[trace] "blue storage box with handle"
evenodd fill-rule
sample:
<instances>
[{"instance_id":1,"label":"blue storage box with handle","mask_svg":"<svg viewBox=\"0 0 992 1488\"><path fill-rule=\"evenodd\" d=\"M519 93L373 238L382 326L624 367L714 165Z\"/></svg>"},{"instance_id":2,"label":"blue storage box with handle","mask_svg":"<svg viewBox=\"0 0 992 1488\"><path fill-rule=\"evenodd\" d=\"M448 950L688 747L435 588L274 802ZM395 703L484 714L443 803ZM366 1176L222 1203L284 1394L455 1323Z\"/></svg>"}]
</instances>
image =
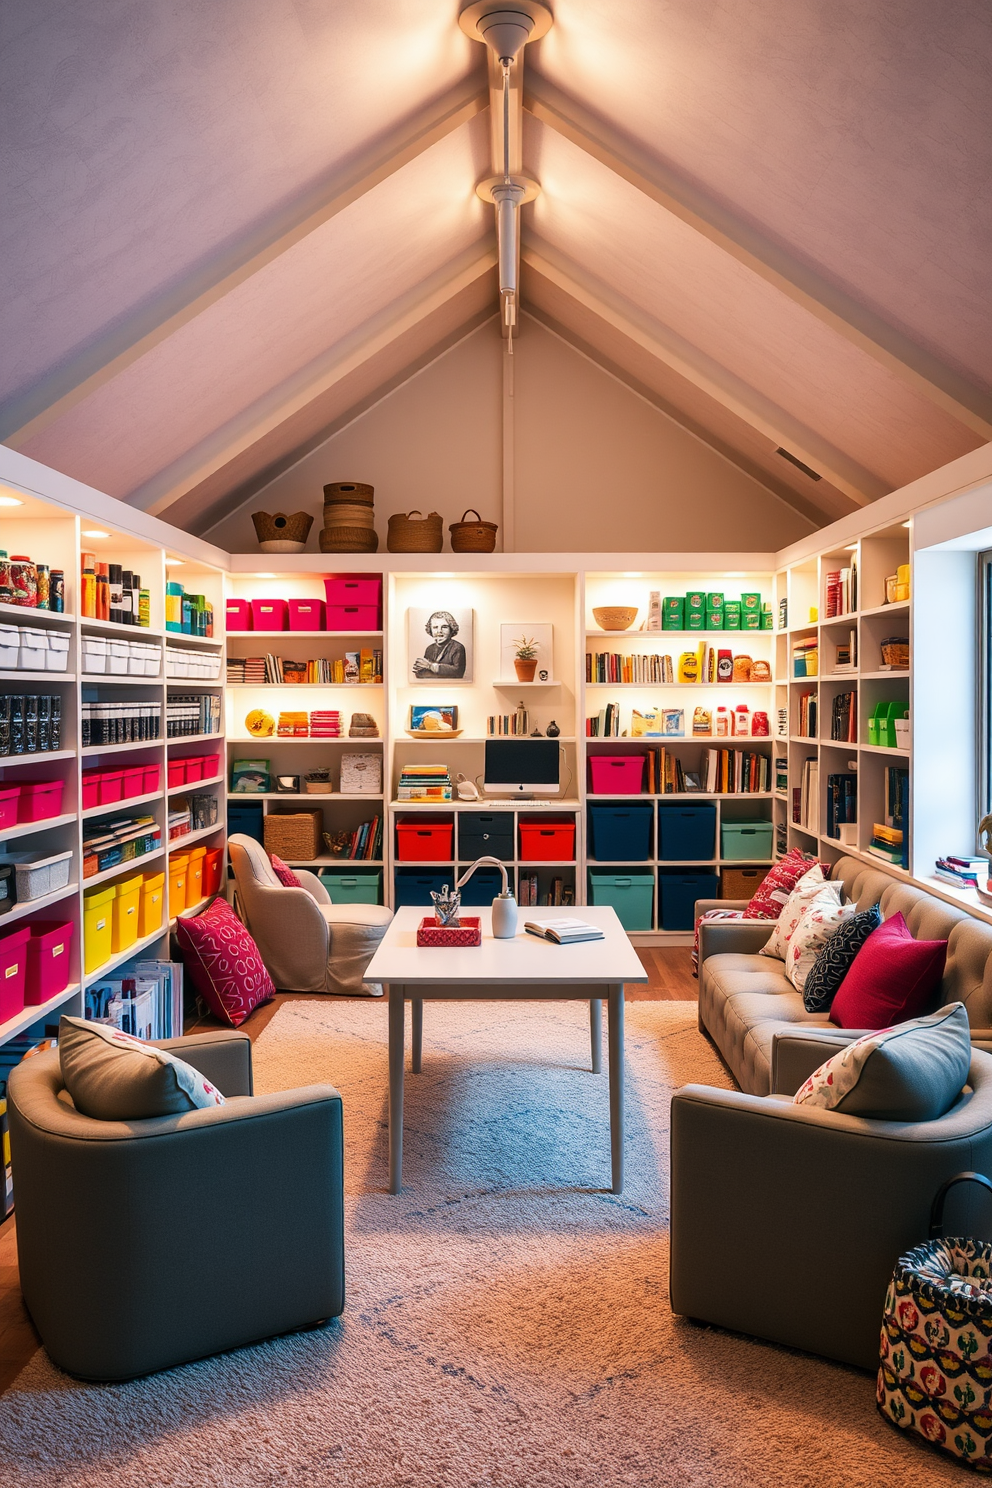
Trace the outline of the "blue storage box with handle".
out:
<instances>
[{"instance_id":1,"label":"blue storage box with handle","mask_svg":"<svg viewBox=\"0 0 992 1488\"><path fill-rule=\"evenodd\" d=\"M635 862L648 860L651 855L651 829L653 810L651 805L627 805L619 804L589 805L590 839L590 857L603 862Z\"/></svg>"},{"instance_id":2,"label":"blue storage box with handle","mask_svg":"<svg viewBox=\"0 0 992 1488\"><path fill-rule=\"evenodd\" d=\"M615 909L623 927L627 932L650 931L653 927L654 876L651 872L630 874L590 872L589 877L591 905L610 905Z\"/></svg>"},{"instance_id":3,"label":"blue storage box with handle","mask_svg":"<svg viewBox=\"0 0 992 1488\"><path fill-rule=\"evenodd\" d=\"M702 803L689 806L658 805L658 859L668 861L712 861L716 855L716 806L712 803Z\"/></svg>"},{"instance_id":4,"label":"blue storage box with handle","mask_svg":"<svg viewBox=\"0 0 992 1488\"><path fill-rule=\"evenodd\" d=\"M659 928L670 931L692 931L694 927L694 908L697 900L718 898L719 892L719 876L715 873L669 870L661 870L659 874Z\"/></svg>"},{"instance_id":5,"label":"blue storage box with handle","mask_svg":"<svg viewBox=\"0 0 992 1488\"><path fill-rule=\"evenodd\" d=\"M334 904L366 903L375 905L381 903L380 888L381 875L380 871L348 872L335 870L322 872L319 876Z\"/></svg>"},{"instance_id":6,"label":"blue storage box with handle","mask_svg":"<svg viewBox=\"0 0 992 1488\"><path fill-rule=\"evenodd\" d=\"M227 814L227 829L229 837L237 832L250 837L263 844L263 810L261 802L249 803L229 803Z\"/></svg>"},{"instance_id":7,"label":"blue storage box with handle","mask_svg":"<svg viewBox=\"0 0 992 1488\"><path fill-rule=\"evenodd\" d=\"M431 869L424 870L396 868L394 877L395 907L411 906L422 906L429 909L434 907L430 896L432 892L440 892L446 883L449 889L453 889L456 875L453 867L445 870Z\"/></svg>"}]
</instances>

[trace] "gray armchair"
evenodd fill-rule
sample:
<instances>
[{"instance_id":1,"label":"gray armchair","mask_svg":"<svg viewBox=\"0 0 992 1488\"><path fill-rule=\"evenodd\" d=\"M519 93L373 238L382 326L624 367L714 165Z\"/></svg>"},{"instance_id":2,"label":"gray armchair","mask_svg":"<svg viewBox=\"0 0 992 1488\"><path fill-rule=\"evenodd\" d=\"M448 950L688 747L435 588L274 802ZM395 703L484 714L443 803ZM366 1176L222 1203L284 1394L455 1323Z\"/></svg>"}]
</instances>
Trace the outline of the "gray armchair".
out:
<instances>
[{"instance_id":1,"label":"gray armchair","mask_svg":"<svg viewBox=\"0 0 992 1488\"><path fill-rule=\"evenodd\" d=\"M224 1032L163 1042L217 1085L229 1103L168 1117L126 1122L95 1120L78 1113L63 1086L57 1050L32 1057L10 1072L8 1100L20 1282L26 1305L51 1359L67 1372L83 1379L118 1382L326 1320L341 1313L344 1304L342 1110L339 1092L324 1084L252 1098L251 1047L246 1035Z\"/></svg>"},{"instance_id":2,"label":"gray armchair","mask_svg":"<svg viewBox=\"0 0 992 1488\"><path fill-rule=\"evenodd\" d=\"M680 1314L866 1368L877 1368L879 1335L886 1288L898 1255L927 1238L930 1205L941 1182L959 1172L974 1169L992 1176L992 1055L973 1052L968 1087L953 1108L937 1121L917 1124L871 1120L793 1104L790 1097L815 1068L858 1034L808 1028L775 1036L772 1095L760 1096L694 1085L684 1087L672 1098L670 1305ZM953 1213L948 1205L948 1233L982 1233L963 1185Z\"/></svg>"},{"instance_id":3,"label":"gray armchair","mask_svg":"<svg viewBox=\"0 0 992 1488\"><path fill-rule=\"evenodd\" d=\"M364 973L393 916L384 906L361 904L334 905L323 883L314 873L301 869L295 870L302 883L301 888L284 886L275 874L264 848L253 838L235 833L227 841L235 877L239 909L278 990L353 995L381 995L381 989L364 983Z\"/></svg>"}]
</instances>

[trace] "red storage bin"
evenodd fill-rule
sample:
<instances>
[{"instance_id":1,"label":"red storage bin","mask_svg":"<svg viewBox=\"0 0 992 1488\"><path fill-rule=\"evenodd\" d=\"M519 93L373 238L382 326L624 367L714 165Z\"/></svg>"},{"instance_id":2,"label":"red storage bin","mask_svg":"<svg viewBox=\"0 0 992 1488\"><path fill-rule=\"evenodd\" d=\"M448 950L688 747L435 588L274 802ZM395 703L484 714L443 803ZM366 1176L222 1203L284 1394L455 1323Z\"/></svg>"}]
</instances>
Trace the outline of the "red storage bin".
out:
<instances>
[{"instance_id":1,"label":"red storage bin","mask_svg":"<svg viewBox=\"0 0 992 1488\"><path fill-rule=\"evenodd\" d=\"M99 806L99 799L100 783L102 772L98 770L87 770L82 773L82 809L86 810Z\"/></svg>"},{"instance_id":2,"label":"red storage bin","mask_svg":"<svg viewBox=\"0 0 992 1488\"><path fill-rule=\"evenodd\" d=\"M168 763L168 789L172 790L183 786L186 780L186 761L182 759L170 759Z\"/></svg>"},{"instance_id":3,"label":"red storage bin","mask_svg":"<svg viewBox=\"0 0 992 1488\"><path fill-rule=\"evenodd\" d=\"M0 788L0 828L12 827L16 824L18 817L18 800L20 792L20 785L5 785Z\"/></svg>"},{"instance_id":4,"label":"red storage bin","mask_svg":"<svg viewBox=\"0 0 992 1488\"><path fill-rule=\"evenodd\" d=\"M575 855L575 820L557 821L519 822L521 848L520 859L527 862L556 861L562 862L573 860Z\"/></svg>"},{"instance_id":5,"label":"red storage bin","mask_svg":"<svg viewBox=\"0 0 992 1488\"><path fill-rule=\"evenodd\" d=\"M225 849L221 848L207 850L203 860L202 877L202 892L205 897L212 896L220 890L222 879Z\"/></svg>"},{"instance_id":6,"label":"red storage bin","mask_svg":"<svg viewBox=\"0 0 992 1488\"><path fill-rule=\"evenodd\" d=\"M122 799L123 783L123 772L119 770L103 771L99 775L99 804L103 806L116 803Z\"/></svg>"},{"instance_id":7,"label":"red storage bin","mask_svg":"<svg viewBox=\"0 0 992 1488\"><path fill-rule=\"evenodd\" d=\"M227 599L226 604L226 628L228 632L237 631L248 631L252 629L252 613L249 601L242 599Z\"/></svg>"},{"instance_id":8,"label":"red storage bin","mask_svg":"<svg viewBox=\"0 0 992 1488\"><path fill-rule=\"evenodd\" d=\"M144 788L144 769L140 766L124 768L122 774L122 799L129 799L143 794Z\"/></svg>"},{"instance_id":9,"label":"red storage bin","mask_svg":"<svg viewBox=\"0 0 992 1488\"><path fill-rule=\"evenodd\" d=\"M260 631L278 631L287 629L288 615L287 601L280 599L259 599L251 601L252 619L252 629Z\"/></svg>"},{"instance_id":10,"label":"red storage bin","mask_svg":"<svg viewBox=\"0 0 992 1488\"><path fill-rule=\"evenodd\" d=\"M377 606L338 606L328 605L327 610L327 631L373 632L379 629L379 610Z\"/></svg>"},{"instance_id":11,"label":"red storage bin","mask_svg":"<svg viewBox=\"0 0 992 1488\"><path fill-rule=\"evenodd\" d=\"M0 937L0 1025L22 1012L25 1002L26 969L27 963L27 944L30 938L30 931L27 926Z\"/></svg>"},{"instance_id":12,"label":"red storage bin","mask_svg":"<svg viewBox=\"0 0 992 1488\"><path fill-rule=\"evenodd\" d=\"M159 763L142 766L143 781L142 786L142 793L156 792L160 789L161 779L161 767Z\"/></svg>"},{"instance_id":13,"label":"red storage bin","mask_svg":"<svg viewBox=\"0 0 992 1488\"><path fill-rule=\"evenodd\" d=\"M590 756L591 788L593 794L641 794L646 756L642 754L630 754L622 756L602 755Z\"/></svg>"},{"instance_id":14,"label":"red storage bin","mask_svg":"<svg viewBox=\"0 0 992 1488\"><path fill-rule=\"evenodd\" d=\"M324 579L327 606L372 606L378 610L381 604L381 578L377 576L333 576Z\"/></svg>"},{"instance_id":15,"label":"red storage bin","mask_svg":"<svg viewBox=\"0 0 992 1488\"><path fill-rule=\"evenodd\" d=\"M203 778L203 768L204 760L202 756L196 756L194 757L188 757L184 760L185 772L185 784L187 785L198 782Z\"/></svg>"},{"instance_id":16,"label":"red storage bin","mask_svg":"<svg viewBox=\"0 0 992 1488\"><path fill-rule=\"evenodd\" d=\"M220 764L220 757L217 753L213 755L201 757L202 769L201 780L210 780L221 773Z\"/></svg>"},{"instance_id":17,"label":"red storage bin","mask_svg":"<svg viewBox=\"0 0 992 1488\"><path fill-rule=\"evenodd\" d=\"M289 599L288 604L289 627L291 631L322 631L325 627L325 605L323 600L297 599Z\"/></svg>"},{"instance_id":18,"label":"red storage bin","mask_svg":"<svg viewBox=\"0 0 992 1488\"><path fill-rule=\"evenodd\" d=\"M19 782L19 795L17 809L17 823L41 821L61 814L64 781L48 781L46 782Z\"/></svg>"},{"instance_id":19,"label":"red storage bin","mask_svg":"<svg viewBox=\"0 0 992 1488\"><path fill-rule=\"evenodd\" d=\"M424 861L445 861L453 859L453 822L426 821L422 819L397 820L398 860L403 862Z\"/></svg>"},{"instance_id":20,"label":"red storage bin","mask_svg":"<svg viewBox=\"0 0 992 1488\"><path fill-rule=\"evenodd\" d=\"M25 1006L39 1005L63 992L70 980L70 950L74 928L71 922L64 922L40 920L32 922L29 928L30 938L27 944L26 964L27 968L24 1001Z\"/></svg>"}]
</instances>

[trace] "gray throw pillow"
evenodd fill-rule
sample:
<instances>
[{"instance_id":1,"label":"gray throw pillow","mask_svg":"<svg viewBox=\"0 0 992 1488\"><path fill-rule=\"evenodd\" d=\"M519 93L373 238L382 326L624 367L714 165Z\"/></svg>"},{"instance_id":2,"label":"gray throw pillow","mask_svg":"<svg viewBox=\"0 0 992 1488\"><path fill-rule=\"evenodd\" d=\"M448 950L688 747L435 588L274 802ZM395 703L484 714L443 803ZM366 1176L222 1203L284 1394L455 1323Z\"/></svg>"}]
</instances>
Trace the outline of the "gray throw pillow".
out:
<instances>
[{"instance_id":1,"label":"gray throw pillow","mask_svg":"<svg viewBox=\"0 0 992 1488\"><path fill-rule=\"evenodd\" d=\"M178 1114L225 1103L223 1095L194 1068L166 1050L160 1049L110 1026L63 1015L59 1028L59 1054L63 1084L79 1113L100 1120L128 1121Z\"/></svg>"}]
</instances>

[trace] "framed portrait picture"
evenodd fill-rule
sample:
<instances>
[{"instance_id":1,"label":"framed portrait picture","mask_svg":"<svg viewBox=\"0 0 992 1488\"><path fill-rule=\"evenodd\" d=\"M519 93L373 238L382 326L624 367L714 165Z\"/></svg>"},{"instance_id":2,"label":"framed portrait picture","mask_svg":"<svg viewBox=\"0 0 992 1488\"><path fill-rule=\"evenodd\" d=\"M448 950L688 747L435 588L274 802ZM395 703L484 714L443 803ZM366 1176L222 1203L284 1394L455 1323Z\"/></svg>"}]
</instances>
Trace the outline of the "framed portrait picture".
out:
<instances>
[{"instance_id":1,"label":"framed portrait picture","mask_svg":"<svg viewBox=\"0 0 992 1488\"><path fill-rule=\"evenodd\" d=\"M423 609L411 607L408 611L408 638L409 680L413 683L473 682L474 657L474 611L470 609Z\"/></svg>"},{"instance_id":2,"label":"framed portrait picture","mask_svg":"<svg viewBox=\"0 0 992 1488\"><path fill-rule=\"evenodd\" d=\"M500 678L504 681L512 681L517 673L515 661L522 649L526 649L529 659L537 660L532 680L540 682L554 681L553 637L553 627L551 623L522 621L518 622L502 622L500 626Z\"/></svg>"}]
</instances>

